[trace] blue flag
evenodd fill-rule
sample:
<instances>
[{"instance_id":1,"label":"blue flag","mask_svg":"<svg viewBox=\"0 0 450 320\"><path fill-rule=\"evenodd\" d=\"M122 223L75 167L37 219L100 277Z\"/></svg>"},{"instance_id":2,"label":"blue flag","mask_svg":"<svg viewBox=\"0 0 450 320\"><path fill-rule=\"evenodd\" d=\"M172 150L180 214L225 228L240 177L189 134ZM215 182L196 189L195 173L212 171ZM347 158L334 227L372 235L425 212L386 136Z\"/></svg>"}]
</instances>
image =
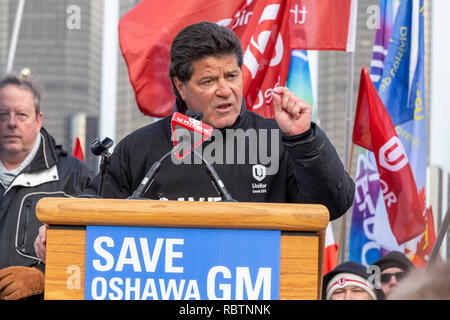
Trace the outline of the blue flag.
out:
<instances>
[{"instance_id":1,"label":"blue flag","mask_svg":"<svg viewBox=\"0 0 450 320\"><path fill-rule=\"evenodd\" d=\"M423 13L420 14L421 18L417 19L420 10L423 10L423 0L415 0L411 1L402 1L396 15L384 68L380 83L378 88L379 94L392 118L394 125L400 124L413 119L417 95L417 90L421 91L420 85L424 83L419 79L423 77L424 57L423 46L420 46L421 38L423 43Z\"/></svg>"}]
</instances>

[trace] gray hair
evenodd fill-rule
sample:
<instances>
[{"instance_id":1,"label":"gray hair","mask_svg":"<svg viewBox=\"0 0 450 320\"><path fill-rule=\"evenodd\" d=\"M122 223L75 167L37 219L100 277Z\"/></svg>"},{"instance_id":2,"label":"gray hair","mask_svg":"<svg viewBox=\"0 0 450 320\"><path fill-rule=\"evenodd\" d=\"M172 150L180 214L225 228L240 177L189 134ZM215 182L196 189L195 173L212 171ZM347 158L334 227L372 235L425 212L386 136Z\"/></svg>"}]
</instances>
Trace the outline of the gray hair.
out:
<instances>
[{"instance_id":1,"label":"gray hair","mask_svg":"<svg viewBox=\"0 0 450 320\"><path fill-rule=\"evenodd\" d=\"M23 89L28 91L32 94L35 110L36 115L39 115L40 111L40 93L37 87L31 80L13 75L6 75L0 79L0 89L2 89L7 86L12 85L18 88Z\"/></svg>"}]
</instances>

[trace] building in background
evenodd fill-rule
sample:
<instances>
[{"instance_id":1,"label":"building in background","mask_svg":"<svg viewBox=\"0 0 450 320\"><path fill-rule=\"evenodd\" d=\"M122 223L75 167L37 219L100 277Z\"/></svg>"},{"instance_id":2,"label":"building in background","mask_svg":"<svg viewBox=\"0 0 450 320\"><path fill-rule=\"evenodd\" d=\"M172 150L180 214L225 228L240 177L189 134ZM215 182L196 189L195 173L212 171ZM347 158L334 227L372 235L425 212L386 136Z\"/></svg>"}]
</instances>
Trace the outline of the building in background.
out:
<instances>
[{"instance_id":1,"label":"building in background","mask_svg":"<svg viewBox=\"0 0 450 320\"><path fill-rule=\"evenodd\" d=\"M44 115L43 124L56 139L57 144L61 144L71 153L74 141L70 134L71 130L72 117L78 113L82 112L95 122L98 122L98 110L100 95L102 3L101 1L78 0L73 2L65 1L39 0L37 1L26 1L24 8L13 68L13 73L19 73L24 68L29 68L31 72L31 79L36 81L41 91L41 107ZM4 74L9 45L17 9L18 1L8 0L2 0L0 6L0 63L2 67L0 73ZM89 146L89 142L81 141L87 162L92 169L95 161L86 150ZM79 10L79 21L70 21L71 15L75 12L68 9L72 3L76 3L76 10ZM89 136L97 133L89 131ZM90 130L97 128L93 126Z\"/></svg>"},{"instance_id":2,"label":"building in background","mask_svg":"<svg viewBox=\"0 0 450 320\"><path fill-rule=\"evenodd\" d=\"M98 171L98 158L90 152L90 143L99 133L99 113L101 101L102 45L103 1L76 0L72 1L38 0L29 0L25 2L13 68L13 72L17 74L24 68L31 69L31 78L36 81L41 90L42 98L43 124L55 138L57 143L62 145L71 153L77 134L81 136L81 141L87 165L94 172ZM129 81L125 62L119 49L117 87L117 129L115 143L135 129L153 122L153 118L143 115L137 107L132 88ZM0 0L0 75L4 74L18 2L17 0ZM137 0L120 0L120 17L140 1ZM80 114L84 114L84 121L80 121ZM86 127L79 127L80 122Z\"/></svg>"},{"instance_id":3,"label":"building in background","mask_svg":"<svg viewBox=\"0 0 450 320\"><path fill-rule=\"evenodd\" d=\"M125 61L119 49L118 52L118 68L117 91L117 112L116 135L116 143L121 139L136 129L152 123L155 119L143 114L139 109L136 102L135 95L129 80L127 68ZM121 17L137 4L140 0L120 0L119 11L119 16Z\"/></svg>"}]
</instances>

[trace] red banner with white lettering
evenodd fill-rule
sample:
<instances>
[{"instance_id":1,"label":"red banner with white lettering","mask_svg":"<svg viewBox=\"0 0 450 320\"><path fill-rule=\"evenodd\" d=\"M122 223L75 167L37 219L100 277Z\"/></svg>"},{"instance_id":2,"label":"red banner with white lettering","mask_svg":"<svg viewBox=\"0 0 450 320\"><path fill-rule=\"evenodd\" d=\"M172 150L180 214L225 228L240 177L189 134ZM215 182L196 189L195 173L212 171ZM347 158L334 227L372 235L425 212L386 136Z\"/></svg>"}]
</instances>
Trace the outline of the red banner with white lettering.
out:
<instances>
[{"instance_id":1,"label":"red banner with white lettering","mask_svg":"<svg viewBox=\"0 0 450 320\"><path fill-rule=\"evenodd\" d=\"M370 78L369 72L363 67L361 73L359 92L352 139L354 143L371 151L375 154L380 180L381 191L384 197L390 225L393 233L399 245L417 237L425 231L425 222L422 213L416 185L407 156L401 141L398 137L391 119L380 98Z\"/></svg>"},{"instance_id":2,"label":"red banner with white lettering","mask_svg":"<svg viewBox=\"0 0 450 320\"><path fill-rule=\"evenodd\" d=\"M128 68L129 78L136 95L137 104L143 113L150 116L163 117L172 114L174 98L168 75L170 45L172 40L180 30L190 24L202 21L213 21L232 29L240 39L244 53L244 64L243 71L244 91L247 107L265 117L273 117L271 105L272 97L271 90L278 85L285 85L290 61L290 53L292 49L331 50L353 51L354 47L354 12L356 0L173 0L159 1L143 0L120 19L119 27L119 44Z\"/></svg>"}]
</instances>

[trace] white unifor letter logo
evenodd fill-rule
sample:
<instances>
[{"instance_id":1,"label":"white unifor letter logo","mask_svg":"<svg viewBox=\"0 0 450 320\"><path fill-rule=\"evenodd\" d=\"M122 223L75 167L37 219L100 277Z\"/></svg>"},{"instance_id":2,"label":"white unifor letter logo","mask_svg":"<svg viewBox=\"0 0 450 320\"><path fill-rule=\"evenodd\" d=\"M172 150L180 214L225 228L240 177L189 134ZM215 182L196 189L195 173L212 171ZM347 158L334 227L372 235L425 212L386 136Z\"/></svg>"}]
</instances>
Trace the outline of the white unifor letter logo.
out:
<instances>
[{"instance_id":1,"label":"white unifor letter logo","mask_svg":"<svg viewBox=\"0 0 450 320\"><path fill-rule=\"evenodd\" d=\"M395 172L400 170L408 163L408 159L406 153L402 144L400 140L397 136L394 136L389 140L380 148L379 153L379 157L380 165L388 170Z\"/></svg>"},{"instance_id":2,"label":"white unifor letter logo","mask_svg":"<svg viewBox=\"0 0 450 320\"><path fill-rule=\"evenodd\" d=\"M268 43L271 37L271 30L264 30L257 34L252 37L249 45L245 51L244 56L244 65L247 67L251 74L252 79L254 79L259 69L259 63L256 56L251 52L251 47L255 48L262 55L265 51ZM273 4L267 6L264 10L260 18L258 24L268 20L276 20L279 11L280 5L278 4ZM279 64L283 55L283 40L280 34L278 34L275 46L276 51L275 56L271 59L270 64L271 67Z\"/></svg>"},{"instance_id":3,"label":"white unifor letter logo","mask_svg":"<svg viewBox=\"0 0 450 320\"><path fill-rule=\"evenodd\" d=\"M252 169L253 177L258 181L262 181L266 176L266 167L263 166L258 164L259 165L253 165Z\"/></svg>"}]
</instances>

